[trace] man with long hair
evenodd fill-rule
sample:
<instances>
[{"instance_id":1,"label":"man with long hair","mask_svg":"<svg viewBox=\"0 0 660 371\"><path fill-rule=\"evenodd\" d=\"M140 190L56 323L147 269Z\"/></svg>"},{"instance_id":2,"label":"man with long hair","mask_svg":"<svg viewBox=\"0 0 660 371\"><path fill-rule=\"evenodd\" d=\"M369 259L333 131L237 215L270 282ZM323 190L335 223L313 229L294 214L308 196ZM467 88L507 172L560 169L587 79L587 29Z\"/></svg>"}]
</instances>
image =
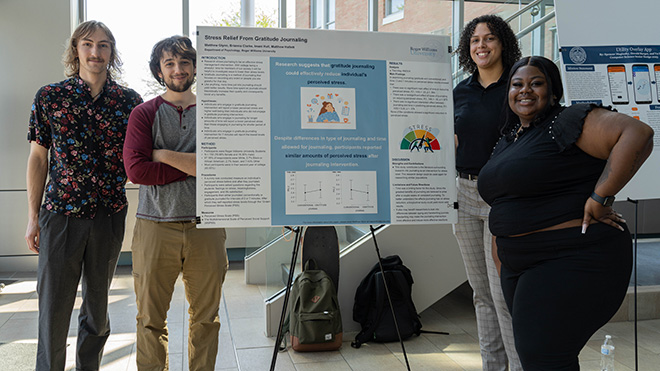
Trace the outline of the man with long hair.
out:
<instances>
[{"instance_id":1,"label":"man with long hair","mask_svg":"<svg viewBox=\"0 0 660 371\"><path fill-rule=\"evenodd\" d=\"M168 341L167 314L177 278L182 273L190 313L188 344L189 370L214 370L218 347L219 311L222 284L229 267L225 247L226 234L224 229L197 229L195 224L196 204L196 97L191 88L196 74L196 52L187 36L173 36L157 43L152 49L150 68L155 79L167 88L165 93L137 107L130 117L124 152L126 170L131 181L140 185L137 218L132 242L133 272L137 304L137 341L136 362L139 370L168 370Z\"/></svg>"},{"instance_id":2,"label":"man with long hair","mask_svg":"<svg viewBox=\"0 0 660 371\"><path fill-rule=\"evenodd\" d=\"M125 191L126 176L122 158L122 149L130 111L143 101L136 92L118 85L112 78L121 65L112 33L102 22L88 21L79 25L69 40L63 58L68 79L41 87L35 96L29 123L28 139L31 144L27 170L28 224L25 237L29 249L39 255L37 285L39 300L39 328L36 370L64 370L69 324L79 282L82 276L82 303L78 320L76 368L80 370L98 370L105 343L110 333L108 313L108 293L123 241L127 206Z\"/></svg>"}]
</instances>

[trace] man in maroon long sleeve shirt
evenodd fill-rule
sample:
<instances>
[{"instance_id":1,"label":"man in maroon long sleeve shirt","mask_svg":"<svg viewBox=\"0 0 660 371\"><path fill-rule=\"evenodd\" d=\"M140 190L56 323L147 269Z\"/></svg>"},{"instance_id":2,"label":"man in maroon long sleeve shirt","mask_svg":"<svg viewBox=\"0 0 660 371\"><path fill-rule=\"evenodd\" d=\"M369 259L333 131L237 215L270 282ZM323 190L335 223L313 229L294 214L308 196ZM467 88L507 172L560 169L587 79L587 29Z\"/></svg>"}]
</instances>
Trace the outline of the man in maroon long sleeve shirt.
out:
<instances>
[{"instance_id":1,"label":"man in maroon long sleeve shirt","mask_svg":"<svg viewBox=\"0 0 660 371\"><path fill-rule=\"evenodd\" d=\"M124 161L129 180L140 185L137 217L132 245L134 278L138 310L137 321L137 365L139 370L166 369L168 362L166 317L177 277L181 272L190 308L189 342L189 370L214 370L220 324L218 315L222 284L228 267L225 245L226 234L224 229L197 229L195 224L196 206L195 198L196 186L196 97L191 90L196 70L196 53L188 37L174 36L158 42L153 48L150 64L151 71L158 82L166 87L166 93L137 107L130 117L124 149Z\"/></svg>"}]
</instances>

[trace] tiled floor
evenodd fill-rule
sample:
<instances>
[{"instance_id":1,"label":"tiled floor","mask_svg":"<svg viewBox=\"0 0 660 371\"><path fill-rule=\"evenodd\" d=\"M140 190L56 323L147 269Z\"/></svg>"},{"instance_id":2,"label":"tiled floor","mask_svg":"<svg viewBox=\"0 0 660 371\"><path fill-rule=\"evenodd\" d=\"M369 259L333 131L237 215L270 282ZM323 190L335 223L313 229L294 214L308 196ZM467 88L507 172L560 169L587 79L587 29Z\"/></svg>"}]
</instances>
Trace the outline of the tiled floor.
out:
<instances>
[{"instance_id":1,"label":"tiled floor","mask_svg":"<svg viewBox=\"0 0 660 371\"><path fill-rule=\"evenodd\" d=\"M412 370L482 370L469 288L464 285L422 313L422 322L425 329L447 331L450 335L424 335L405 341L405 347ZM220 350L217 359L216 370L264 371L269 369L274 341L263 335L264 317L262 291L261 287L244 284L242 264L232 263L225 284L221 312ZM36 351L37 307L34 273L0 273L0 280L17 280L0 292L0 371L32 370ZM335 371L350 370L368 371L407 370L399 344L367 344L359 349L352 348L349 343L356 333L345 333L345 343L339 351L319 353L279 353L276 370L318 371L329 370ZM132 277L129 268L120 266L112 286L110 307L113 332L106 346L102 370L135 370L135 306ZM616 371L635 370L633 324L629 322L609 323L595 334L580 356L582 370L599 370L599 347L606 333L613 335L616 348ZM186 370L187 311L182 282L178 280L169 316L171 370ZM660 370L660 320L646 320L638 323L639 357L639 370ZM67 359L67 370L73 370L76 326L74 321L71 326Z\"/></svg>"}]
</instances>

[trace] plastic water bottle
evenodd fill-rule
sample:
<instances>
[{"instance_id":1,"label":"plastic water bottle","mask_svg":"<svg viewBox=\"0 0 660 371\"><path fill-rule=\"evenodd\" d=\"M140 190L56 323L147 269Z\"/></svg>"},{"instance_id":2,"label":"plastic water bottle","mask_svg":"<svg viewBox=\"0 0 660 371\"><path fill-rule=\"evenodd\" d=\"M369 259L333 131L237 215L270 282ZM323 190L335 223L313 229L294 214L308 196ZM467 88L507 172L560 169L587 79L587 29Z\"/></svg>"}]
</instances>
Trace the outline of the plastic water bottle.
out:
<instances>
[{"instance_id":1,"label":"plastic water bottle","mask_svg":"<svg viewBox=\"0 0 660 371\"><path fill-rule=\"evenodd\" d=\"M614 371L614 353L615 349L610 335L606 335L605 340L601 348L601 371Z\"/></svg>"}]
</instances>

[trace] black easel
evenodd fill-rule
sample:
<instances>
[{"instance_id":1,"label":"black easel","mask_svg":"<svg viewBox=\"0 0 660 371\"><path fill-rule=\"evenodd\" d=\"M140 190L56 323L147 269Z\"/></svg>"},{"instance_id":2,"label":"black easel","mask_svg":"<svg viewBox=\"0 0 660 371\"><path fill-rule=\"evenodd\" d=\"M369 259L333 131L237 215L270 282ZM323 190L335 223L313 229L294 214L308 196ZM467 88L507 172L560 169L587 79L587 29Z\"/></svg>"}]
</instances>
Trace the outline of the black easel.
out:
<instances>
[{"instance_id":1,"label":"black easel","mask_svg":"<svg viewBox=\"0 0 660 371\"><path fill-rule=\"evenodd\" d=\"M400 332L397 319L395 313L385 275L384 269L382 265L382 260L380 252L375 235L375 231L383 227L385 225L381 225L375 228L370 224L370 229L376 252L381 275L387 296L388 301L392 315L396 330L400 343L406 364L407 370L409 371L411 370L404 344ZM448 335L450 334L446 332L434 331L421 331L427 333L432 333L437 334Z\"/></svg>"},{"instance_id":2,"label":"black easel","mask_svg":"<svg viewBox=\"0 0 660 371\"><path fill-rule=\"evenodd\" d=\"M637 256L638 226L638 200L632 200L631 198L627 198L627 201L633 203L635 206L635 214L634 221L635 225L633 237L633 272L634 294L634 332L635 354L635 370L638 371L638 320L637 316L638 312L637 305L637 288L638 284L637 279Z\"/></svg>"},{"instance_id":3,"label":"black easel","mask_svg":"<svg viewBox=\"0 0 660 371\"><path fill-rule=\"evenodd\" d=\"M402 337L401 336L398 325L398 321L396 317L389 290L385 277L385 273L382 264L381 259L381 255L378 246L375 234L375 231L383 227L383 224L375 228L370 224L370 229L376 252L378 260L378 264L380 269L381 275L387 296L388 301L392 315L396 330L400 343L404 357L407 369L409 371L411 370Z\"/></svg>"},{"instance_id":4,"label":"black easel","mask_svg":"<svg viewBox=\"0 0 660 371\"><path fill-rule=\"evenodd\" d=\"M270 371L274 371L276 363L277 356L282 339L282 328L285 320L287 307L289 299L297 258L301 243L301 227L284 227L290 230L295 234L291 261L287 283L285 290L285 296L280 320L278 328L278 331L271 361Z\"/></svg>"}]
</instances>

